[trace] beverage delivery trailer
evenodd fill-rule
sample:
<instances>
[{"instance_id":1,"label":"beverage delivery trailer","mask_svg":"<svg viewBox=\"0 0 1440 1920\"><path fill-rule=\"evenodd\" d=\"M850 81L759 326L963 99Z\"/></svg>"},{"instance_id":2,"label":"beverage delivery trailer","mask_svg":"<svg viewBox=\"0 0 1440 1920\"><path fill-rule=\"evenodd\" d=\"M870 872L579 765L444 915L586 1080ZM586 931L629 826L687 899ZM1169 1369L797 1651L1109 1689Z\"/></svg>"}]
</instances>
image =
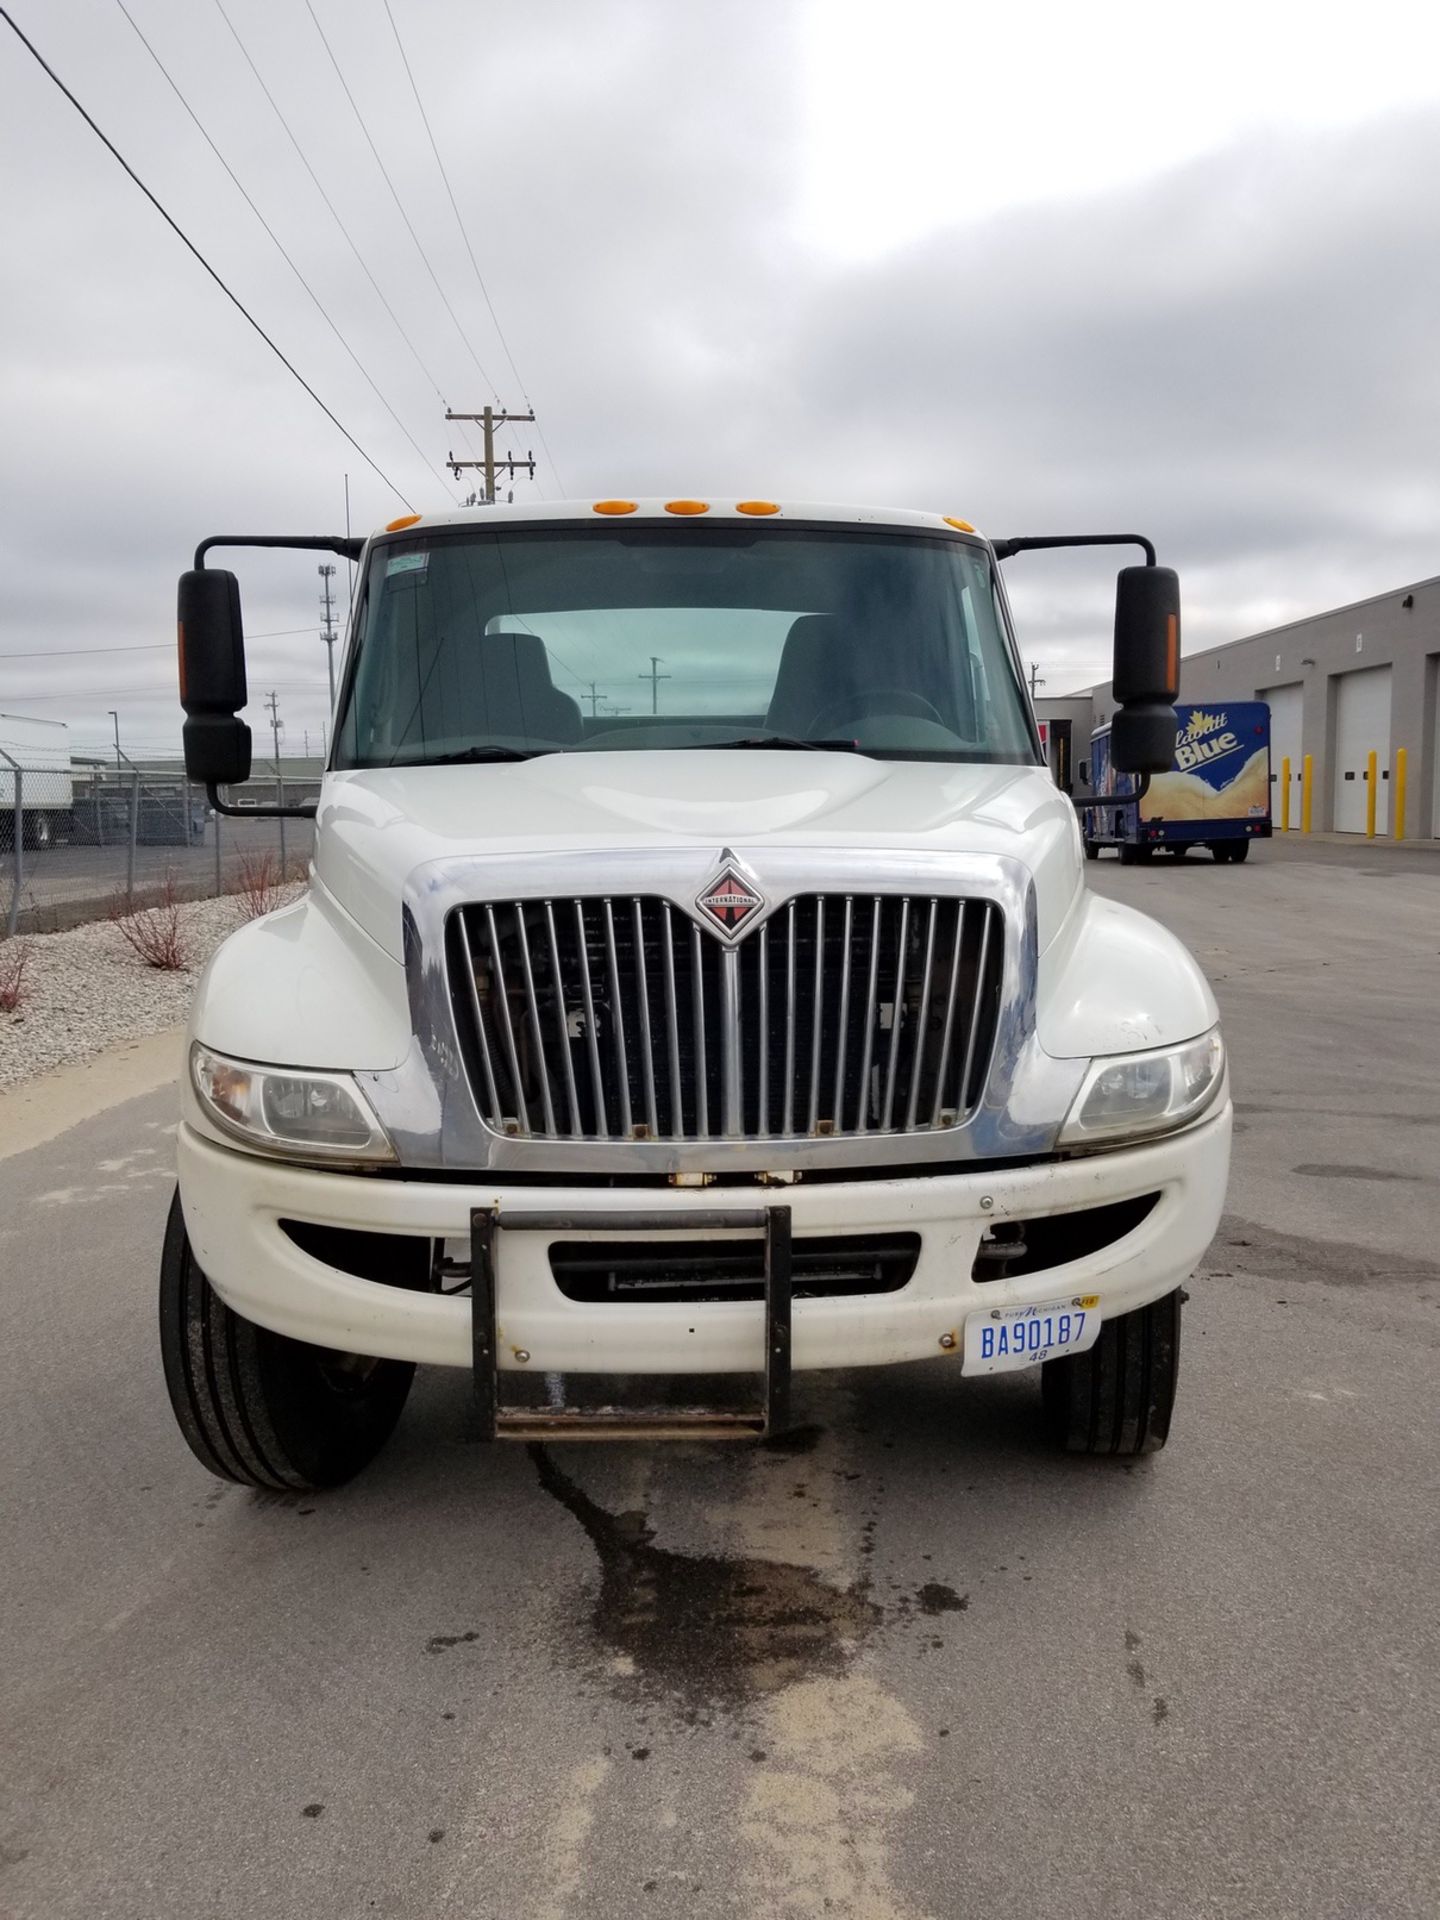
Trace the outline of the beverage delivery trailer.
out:
<instances>
[{"instance_id":1,"label":"beverage delivery trailer","mask_svg":"<svg viewBox=\"0 0 1440 1920\"><path fill-rule=\"evenodd\" d=\"M160 1331L167 1387L185 1440L212 1472L261 1487L335 1485L364 1467L396 1425L417 1363L467 1369L483 1437L775 1434L788 1425L794 1372L938 1360L963 1377L1036 1369L1049 1434L1074 1452L1132 1455L1165 1443L1178 1376L1182 1288L1214 1234L1225 1194L1232 1115L1215 1001L1193 958L1165 927L1086 889L1077 813L1045 768L1000 567L1028 547L1138 545L1145 558L1117 575L1112 767L1145 778L1172 766L1179 653L1179 583L1139 535L988 539L957 517L763 501L607 500L405 515L371 537L233 536L204 540L179 588L180 666L187 771L223 810L251 768L239 582L207 561L216 547L294 546L353 558L359 573L326 773L314 813L315 857L305 897L232 933L198 982L188 1032L175 1199L161 1260ZM691 1405L699 1378L753 1376L753 1406ZM660 1378L641 1407L595 1384L615 1375Z\"/></svg>"},{"instance_id":2,"label":"beverage delivery trailer","mask_svg":"<svg viewBox=\"0 0 1440 1920\"><path fill-rule=\"evenodd\" d=\"M1095 792L1081 808L1085 855L1094 860L1103 846L1114 845L1125 864L1147 859L1159 848L1181 858L1194 846L1208 847L1218 862L1245 861L1252 840L1271 836L1270 709L1263 701L1178 705L1175 755L1171 768L1150 777L1145 792L1137 795L1137 779L1115 765L1108 725L1092 734L1088 774Z\"/></svg>"}]
</instances>

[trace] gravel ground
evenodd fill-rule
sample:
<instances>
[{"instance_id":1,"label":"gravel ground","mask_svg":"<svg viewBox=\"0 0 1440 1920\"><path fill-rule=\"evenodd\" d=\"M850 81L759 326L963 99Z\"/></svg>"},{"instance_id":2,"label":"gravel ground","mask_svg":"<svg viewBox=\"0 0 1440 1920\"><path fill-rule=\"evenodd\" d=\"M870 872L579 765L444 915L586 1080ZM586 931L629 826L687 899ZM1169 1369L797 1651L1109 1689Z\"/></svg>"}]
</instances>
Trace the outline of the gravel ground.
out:
<instances>
[{"instance_id":1,"label":"gravel ground","mask_svg":"<svg viewBox=\"0 0 1440 1920\"><path fill-rule=\"evenodd\" d=\"M0 979L13 948L28 947L22 1003L14 1014L0 1014L0 1090L55 1067L84 1060L119 1043L180 1025L186 1020L195 980L212 951L245 919L239 895L181 905L178 909L186 966L181 972L149 969L131 949L117 925L104 921L57 934L38 935L0 944Z\"/></svg>"}]
</instances>

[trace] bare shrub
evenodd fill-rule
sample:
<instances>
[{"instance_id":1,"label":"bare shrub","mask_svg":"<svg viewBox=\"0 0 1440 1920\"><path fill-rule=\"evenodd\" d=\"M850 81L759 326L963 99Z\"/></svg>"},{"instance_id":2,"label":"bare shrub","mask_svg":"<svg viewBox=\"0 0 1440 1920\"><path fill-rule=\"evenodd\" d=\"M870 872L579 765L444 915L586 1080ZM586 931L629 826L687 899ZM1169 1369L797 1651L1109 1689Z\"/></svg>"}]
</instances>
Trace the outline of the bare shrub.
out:
<instances>
[{"instance_id":1,"label":"bare shrub","mask_svg":"<svg viewBox=\"0 0 1440 1920\"><path fill-rule=\"evenodd\" d=\"M238 862L239 886L236 893L242 921L252 920L270 912L282 903L287 883L274 853L267 849L259 852L246 852L241 855Z\"/></svg>"},{"instance_id":2,"label":"bare shrub","mask_svg":"<svg viewBox=\"0 0 1440 1920\"><path fill-rule=\"evenodd\" d=\"M180 908L174 874L166 875L160 899L155 905L127 911L124 893L118 890L112 902L111 917L118 931L141 961L152 969L169 972L185 970L189 960L188 943L180 925Z\"/></svg>"},{"instance_id":3,"label":"bare shrub","mask_svg":"<svg viewBox=\"0 0 1440 1920\"><path fill-rule=\"evenodd\" d=\"M0 1013L11 1014L18 1010L26 997L25 975L31 951L28 941L7 939L0 943Z\"/></svg>"}]
</instances>

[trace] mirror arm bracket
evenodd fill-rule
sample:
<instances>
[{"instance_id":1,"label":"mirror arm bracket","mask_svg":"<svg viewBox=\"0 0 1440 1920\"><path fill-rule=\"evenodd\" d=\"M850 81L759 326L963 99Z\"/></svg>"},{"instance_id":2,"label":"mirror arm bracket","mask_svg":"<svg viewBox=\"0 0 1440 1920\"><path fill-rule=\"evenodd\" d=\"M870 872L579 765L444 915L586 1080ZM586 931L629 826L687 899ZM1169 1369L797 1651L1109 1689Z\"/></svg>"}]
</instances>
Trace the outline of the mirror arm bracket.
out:
<instances>
[{"instance_id":1,"label":"mirror arm bracket","mask_svg":"<svg viewBox=\"0 0 1440 1920\"><path fill-rule=\"evenodd\" d=\"M351 561L359 560L365 544L361 537L318 536L211 536L200 543L195 552L194 566L197 571L204 570L206 553L216 547L243 547L293 549L334 553Z\"/></svg>"},{"instance_id":2,"label":"mirror arm bracket","mask_svg":"<svg viewBox=\"0 0 1440 1920\"><path fill-rule=\"evenodd\" d=\"M304 803L291 806L268 806L260 805L234 806L220 800L216 783L210 782L205 786L209 803L218 814L226 817L246 819L263 818L287 818L314 819L317 812L317 803Z\"/></svg>"},{"instance_id":3,"label":"mirror arm bracket","mask_svg":"<svg viewBox=\"0 0 1440 1920\"><path fill-rule=\"evenodd\" d=\"M997 559L1004 560L1019 552L1032 550L1117 545L1136 545L1144 552L1146 566L1157 565L1154 545L1147 537L1136 534L1115 534L1054 536L1022 536L992 540L991 544Z\"/></svg>"},{"instance_id":4,"label":"mirror arm bracket","mask_svg":"<svg viewBox=\"0 0 1440 1920\"><path fill-rule=\"evenodd\" d=\"M1147 795L1151 781L1151 776L1149 772L1136 776L1137 784L1135 792L1121 795L1078 792L1070 792L1069 797L1076 808L1088 805L1098 805L1110 807L1119 807L1139 803Z\"/></svg>"}]
</instances>

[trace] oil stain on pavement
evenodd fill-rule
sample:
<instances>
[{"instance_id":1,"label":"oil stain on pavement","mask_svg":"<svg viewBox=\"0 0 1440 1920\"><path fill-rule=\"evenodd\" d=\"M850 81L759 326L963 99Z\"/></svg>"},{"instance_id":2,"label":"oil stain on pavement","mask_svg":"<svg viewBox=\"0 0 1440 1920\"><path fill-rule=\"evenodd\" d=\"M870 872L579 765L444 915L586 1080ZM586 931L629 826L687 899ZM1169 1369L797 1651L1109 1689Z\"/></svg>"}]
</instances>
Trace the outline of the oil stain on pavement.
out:
<instances>
[{"instance_id":1,"label":"oil stain on pavement","mask_svg":"<svg viewBox=\"0 0 1440 1920\"><path fill-rule=\"evenodd\" d=\"M593 1544L601 1566L601 1585L591 1619L596 1638L619 1660L625 1677L694 1709L739 1704L807 1678L842 1673L885 1615L861 1584L833 1586L807 1567L750 1557L679 1553L657 1546L644 1513L613 1514L595 1503L556 1463L544 1447L528 1449L542 1487L577 1520Z\"/></svg>"}]
</instances>

